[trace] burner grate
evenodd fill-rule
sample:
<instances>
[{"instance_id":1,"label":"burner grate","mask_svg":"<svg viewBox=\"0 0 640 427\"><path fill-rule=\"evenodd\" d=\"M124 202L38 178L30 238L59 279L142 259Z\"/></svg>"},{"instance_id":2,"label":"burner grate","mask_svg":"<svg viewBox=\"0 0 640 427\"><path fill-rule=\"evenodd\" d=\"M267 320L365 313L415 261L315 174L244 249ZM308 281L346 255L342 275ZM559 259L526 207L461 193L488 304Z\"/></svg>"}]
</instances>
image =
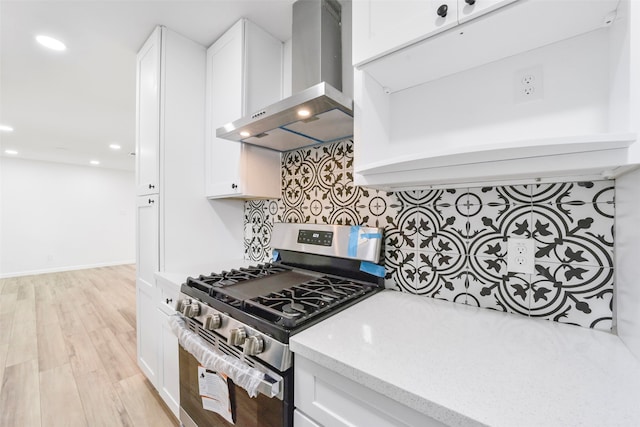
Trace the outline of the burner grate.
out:
<instances>
[{"instance_id":1,"label":"burner grate","mask_svg":"<svg viewBox=\"0 0 640 427\"><path fill-rule=\"evenodd\" d=\"M322 276L288 288L244 301L246 307L251 307L251 311L258 316L272 319L275 323L288 327L296 326L334 307L356 298L373 290L375 286L367 284L357 283L344 279L327 276Z\"/></svg>"},{"instance_id":2,"label":"burner grate","mask_svg":"<svg viewBox=\"0 0 640 427\"><path fill-rule=\"evenodd\" d=\"M279 265L269 263L225 271L218 273L212 273L208 275L201 275L197 278L188 277L186 284L203 292L213 295L215 288L223 288L237 283L260 278L283 272L288 270L287 268Z\"/></svg>"}]
</instances>

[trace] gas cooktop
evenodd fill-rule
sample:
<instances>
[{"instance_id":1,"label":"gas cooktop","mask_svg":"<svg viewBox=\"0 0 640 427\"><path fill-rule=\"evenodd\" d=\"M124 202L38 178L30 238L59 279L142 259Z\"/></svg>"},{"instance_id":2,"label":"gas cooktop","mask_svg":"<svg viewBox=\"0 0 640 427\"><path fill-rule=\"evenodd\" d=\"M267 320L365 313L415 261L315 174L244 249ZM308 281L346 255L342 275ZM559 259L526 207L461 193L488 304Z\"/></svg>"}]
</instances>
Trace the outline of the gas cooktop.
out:
<instances>
[{"instance_id":1,"label":"gas cooktop","mask_svg":"<svg viewBox=\"0 0 640 427\"><path fill-rule=\"evenodd\" d=\"M188 278L181 292L188 294L193 289L200 291L191 296L200 298L204 302L219 309L229 306L243 311L269 323L291 329L303 324L327 311L378 289L376 284L361 282L329 275L320 275L277 264L263 264L255 266L208 275L202 275L197 278Z\"/></svg>"}]
</instances>

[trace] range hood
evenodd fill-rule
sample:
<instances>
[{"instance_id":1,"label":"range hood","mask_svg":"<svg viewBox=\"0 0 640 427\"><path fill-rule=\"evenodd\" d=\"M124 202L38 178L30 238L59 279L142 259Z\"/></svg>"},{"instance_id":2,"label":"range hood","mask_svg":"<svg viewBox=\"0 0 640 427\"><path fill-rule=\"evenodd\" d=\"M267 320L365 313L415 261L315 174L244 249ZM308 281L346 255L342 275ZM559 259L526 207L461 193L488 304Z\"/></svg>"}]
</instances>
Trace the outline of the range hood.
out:
<instances>
[{"instance_id":1,"label":"range hood","mask_svg":"<svg viewBox=\"0 0 640 427\"><path fill-rule=\"evenodd\" d=\"M217 129L216 137L255 145L278 151L288 151L311 145L343 139L353 135L353 100L341 93L342 82L341 41L341 5L335 0L299 0L293 4L292 63L292 89L293 95Z\"/></svg>"}]
</instances>

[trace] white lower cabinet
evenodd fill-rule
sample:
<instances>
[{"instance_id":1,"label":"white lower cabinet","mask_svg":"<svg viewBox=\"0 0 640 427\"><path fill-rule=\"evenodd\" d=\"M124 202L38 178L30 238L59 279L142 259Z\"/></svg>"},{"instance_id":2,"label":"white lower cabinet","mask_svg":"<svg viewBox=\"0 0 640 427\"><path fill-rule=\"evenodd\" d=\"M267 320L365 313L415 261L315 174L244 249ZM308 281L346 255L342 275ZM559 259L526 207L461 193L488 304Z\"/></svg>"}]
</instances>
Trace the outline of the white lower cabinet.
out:
<instances>
[{"instance_id":1,"label":"white lower cabinet","mask_svg":"<svg viewBox=\"0 0 640 427\"><path fill-rule=\"evenodd\" d=\"M341 427L365 426L388 427L408 426L425 427L444 427L442 423L403 405L387 397L296 354L296 359L294 379L294 400L296 411L294 418L294 427L322 426Z\"/></svg>"},{"instance_id":2,"label":"white lower cabinet","mask_svg":"<svg viewBox=\"0 0 640 427\"><path fill-rule=\"evenodd\" d=\"M159 262L158 231L159 212L158 207L159 195L138 196L137 201L136 219L137 225L136 229L137 239L136 298L137 346L138 364L151 383L155 386L157 382L158 359L157 354L157 324L156 307L157 291L154 279L154 272L157 271Z\"/></svg>"},{"instance_id":3,"label":"white lower cabinet","mask_svg":"<svg viewBox=\"0 0 640 427\"><path fill-rule=\"evenodd\" d=\"M137 321L137 343L138 365L149 380L154 386L157 384L158 372L157 337L157 320L155 304L155 290L153 286L149 286L138 279L136 291Z\"/></svg>"},{"instance_id":4,"label":"white lower cabinet","mask_svg":"<svg viewBox=\"0 0 640 427\"><path fill-rule=\"evenodd\" d=\"M170 329L168 322L169 316L175 313L174 307L178 296L178 289L172 284L160 280L156 280L157 287L159 291L159 298L157 302L158 320L156 328L159 341L158 345L159 351L159 356L158 383L157 388L161 397L176 417L179 418L179 410L180 404L178 342L177 338Z\"/></svg>"},{"instance_id":5,"label":"white lower cabinet","mask_svg":"<svg viewBox=\"0 0 640 427\"><path fill-rule=\"evenodd\" d=\"M298 410L294 410L294 426L297 427L321 427L320 425L316 423Z\"/></svg>"}]
</instances>

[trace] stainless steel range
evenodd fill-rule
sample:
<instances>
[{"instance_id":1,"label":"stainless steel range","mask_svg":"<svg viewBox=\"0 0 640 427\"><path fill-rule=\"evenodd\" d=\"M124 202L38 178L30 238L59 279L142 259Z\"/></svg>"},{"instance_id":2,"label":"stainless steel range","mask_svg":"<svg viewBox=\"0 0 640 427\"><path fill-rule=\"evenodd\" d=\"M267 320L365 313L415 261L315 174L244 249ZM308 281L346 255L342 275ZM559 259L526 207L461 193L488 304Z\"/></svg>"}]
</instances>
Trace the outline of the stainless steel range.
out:
<instances>
[{"instance_id":1,"label":"stainless steel range","mask_svg":"<svg viewBox=\"0 0 640 427\"><path fill-rule=\"evenodd\" d=\"M382 289L384 269L379 263L382 247L382 229L354 226L294 224L277 223L272 232L271 245L274 249L274 262L244 268L188 278L183 285L176 309L179 314L171 321L180 343L181 422L186 426L232 425L251 426L293 426L293 356L288 344L290 336L355 303ZM202 397L202 369L222 375L227 386L223 393L228 411L224 414L203 408L207 403Z\"/></svg>"}]
</instances>

